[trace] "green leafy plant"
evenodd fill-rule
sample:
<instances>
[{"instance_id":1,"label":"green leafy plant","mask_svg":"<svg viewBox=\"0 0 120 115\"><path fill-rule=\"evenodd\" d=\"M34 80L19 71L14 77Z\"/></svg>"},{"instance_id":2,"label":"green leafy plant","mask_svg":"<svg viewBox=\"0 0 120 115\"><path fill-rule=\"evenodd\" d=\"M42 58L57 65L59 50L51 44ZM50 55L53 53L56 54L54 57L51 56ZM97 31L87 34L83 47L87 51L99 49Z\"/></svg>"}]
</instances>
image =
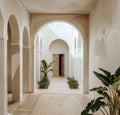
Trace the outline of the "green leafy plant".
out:
<instances>
[{"instance_id":1,"label":"green leafy plant","mask_svg":"<svg viewBox=\"0 0 120 115\"><path fill-rule=\"evenodd\" d=\"M44 77L48 77L48 73L53 70L52 68L53 62L50 62L49 64L45 61L47 60L41 60L41 63L40 70L44 75Z\"/></svg>"},{"instance_id":2,"label":"green leafy plant","mask_svg":"<svg viewBox=\"0 0 120 115\"><path fill-rule=\"evenodd\" d=\"M74 77L70 78L69 76L67 79L68 80L68 84L71 89L78 89L79 85L78 81L77 80L76 81Z\"/></svg>"},{"instance_id":3,"label":"green leafy plant","mask_svg":"<svg viewBox=\"0 0 120 115\"><path fill-rule=\"evenodd\" d=\"M101 96L96 99L93 99L92 101L88 103L86 107L81 113L81 115L94 115L92 114L99 110L104 114L102 115L120 115L120 67L114 72L116 73L112 74L108 71L105 70L101 68L98 68L101 70L102 74L95 71L93 72L98 79L101 80L104 85L104 87L102 86L96 87L90 90L90 91L94 91L98 93Z\"/></svg>"},{"instance_id":4,"label":"green leafy plant","mask_svg":"<svg viewBox=\"0 0 120 115\"><path fill-rule=\"evenodd\" d=\"M50 82L48 78L46 77L45 76L42 80L38 81L39 88L46 89L48 88Z\"/></svg>"}]
</instances>

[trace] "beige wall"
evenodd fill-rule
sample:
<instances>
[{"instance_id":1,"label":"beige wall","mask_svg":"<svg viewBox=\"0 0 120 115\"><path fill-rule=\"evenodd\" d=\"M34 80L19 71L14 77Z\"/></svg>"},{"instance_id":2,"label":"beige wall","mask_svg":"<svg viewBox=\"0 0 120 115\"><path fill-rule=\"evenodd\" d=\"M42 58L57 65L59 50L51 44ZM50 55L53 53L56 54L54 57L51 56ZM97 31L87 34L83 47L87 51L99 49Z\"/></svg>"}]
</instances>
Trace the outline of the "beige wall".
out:
<instances>
[{"instance_id":1,"label":"beige wall","mask_svg":"<svg viewBox=\"0 0 120 115\"><path fill-rule=\"evenodd\" d=\"M90 51L89 66L89 77L90 83L89 81L90 88L100 84L100 83L95 77L93 74L93 70L99 71L98 70L98 68L101 67L108 70L112 72L114 72L114 70L120 66L120 28L120 0L99 0L97 3L97 5L90 15L90 36L89 47Z\"/></svg>"}]
</instances>

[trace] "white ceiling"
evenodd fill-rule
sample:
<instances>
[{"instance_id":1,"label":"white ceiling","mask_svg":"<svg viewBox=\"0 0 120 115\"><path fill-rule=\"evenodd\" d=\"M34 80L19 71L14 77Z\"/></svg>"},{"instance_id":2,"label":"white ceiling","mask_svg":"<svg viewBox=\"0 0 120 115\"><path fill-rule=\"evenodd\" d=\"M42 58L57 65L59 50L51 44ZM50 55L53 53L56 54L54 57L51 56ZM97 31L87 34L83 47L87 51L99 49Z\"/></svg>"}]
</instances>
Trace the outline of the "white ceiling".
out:
<instances>
[{"instance_id":1,"label":"white ceiling","mask_svg":"<svg viewBox=\"0 0 120 115\"><path fill-rule=\"evenodd\" d=\"M20 0L20 1L24 6L30 13L40 13L55 14L53 13L58 14L85 14L90 12L94 6L96 2L96 0Z\"/></svg>"}]
</instances>

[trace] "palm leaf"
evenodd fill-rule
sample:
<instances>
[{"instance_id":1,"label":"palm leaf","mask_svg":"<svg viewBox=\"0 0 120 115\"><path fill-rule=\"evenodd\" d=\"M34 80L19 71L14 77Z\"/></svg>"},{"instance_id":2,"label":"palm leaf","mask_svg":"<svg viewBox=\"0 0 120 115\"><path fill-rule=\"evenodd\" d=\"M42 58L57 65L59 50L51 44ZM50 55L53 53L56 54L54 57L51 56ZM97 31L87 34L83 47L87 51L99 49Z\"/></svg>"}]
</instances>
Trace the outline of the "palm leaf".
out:
<instances>
[{"instance_id":1,"label":"palm leaf","mask_svg":"<svg viewBox=\"0 0 120 115\"><path fill-rule=\"evenodd\" d=\"M103 72L105 72L103 73L107 76L105 77L111 78L112 76L110 72L105 70L106 69L98 68Z\"/></svg>"},{"instance_id":2,"label":"palm leaf","mask_svg":"<svg viewBox=\"0 0 120 115\"><path fill-rule=\"evenodd\" d=\"M111 83L109 79L110 78L108 78L104 75L101 74L94 71L92 72L98 77L96 78L100 79L105 86L109 86Z\"/></svg>"},{"instance_id":3,"label":"palm leaf","mask_svg":"<svg viewBox=\"0 0 120 115\"><path fill-rule=\"evenodd\" d=\"M109 90L105 87L100 86L98 87L96 87L89 90L91 91L105 91Z\"/></svg>"},{"instance_id":4,"label":"palm leaf","mask_svg":"<svg viewBox=\"0 0 120 115\"><path fill-rule=\"evenodd\" d=\"M118 78L116 77L120 76L120 67L118 67L118 68L115 72L115 77Z\"/></svg>"},{"instance_id":5,"label":"palm leaf","mask_svg":"<svg viewBox=\"0 0 120 115\"><path fill-rule=\"evenodd\" d=\"M104 101L100 101L104 99L103 97L100 97L95 100L93 100L87 104L86 108L81 112L81 115L93 115L89 113L91 109L93 113L99 110L100 107L104 106L108 106Z\"/></svg>"},{"instance_id":6,"label":"palm leaf","mask_svg":"<svg viewBox=\"0 0 120 115\"><path fill-rule=\"evenodd\" d=\"M41 61L42 65L42 66L44 69L45 71L47 68L47 62L44 60Z\"/></svg>"},{"instance_id":7,"label":"palm leaf","mask_svg":"<svg viewBox=\"0 0 120 115\"><path fill-rule=\"evenodd\" d=\"M92 101L88 103L86 107L81 113L81 115L91 115L93 114L89 114L89 112L94 102L94 100L90 100Z\"/></svg>"},{"instance_id":8,"label":"palm leaf","mask_svg":"<svg viewBox=\"0 0 120 115\"><path fill-rule=\"evenodd\" d=\"M110 99L110 97L106 91L107 91L109 90L105 87L99 86L100 87L96 87L92 89L89 90L92 91L96 91L96 92L104 97L106 97L109 101Z\"/></svg>"}]
</instances>

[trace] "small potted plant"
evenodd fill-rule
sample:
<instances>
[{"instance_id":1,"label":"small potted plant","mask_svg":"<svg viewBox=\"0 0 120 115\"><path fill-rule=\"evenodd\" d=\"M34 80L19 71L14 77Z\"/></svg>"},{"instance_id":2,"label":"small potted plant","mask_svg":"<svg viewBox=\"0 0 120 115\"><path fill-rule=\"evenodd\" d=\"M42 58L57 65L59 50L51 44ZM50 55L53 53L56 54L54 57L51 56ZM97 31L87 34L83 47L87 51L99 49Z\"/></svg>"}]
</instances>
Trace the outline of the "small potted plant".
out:
<instances>
[{"instance_id":1,"label":"small potted plant","mask_svg":"<svg viewBox=\"0 0 120 115\"><path fill-rule=\"evenodd\" d=\"M78 81L73 77L72 78L68 77L67 80L68 80L68 84L71 89L78 89L79 85Z\"/></svg>"}]
</instances>

